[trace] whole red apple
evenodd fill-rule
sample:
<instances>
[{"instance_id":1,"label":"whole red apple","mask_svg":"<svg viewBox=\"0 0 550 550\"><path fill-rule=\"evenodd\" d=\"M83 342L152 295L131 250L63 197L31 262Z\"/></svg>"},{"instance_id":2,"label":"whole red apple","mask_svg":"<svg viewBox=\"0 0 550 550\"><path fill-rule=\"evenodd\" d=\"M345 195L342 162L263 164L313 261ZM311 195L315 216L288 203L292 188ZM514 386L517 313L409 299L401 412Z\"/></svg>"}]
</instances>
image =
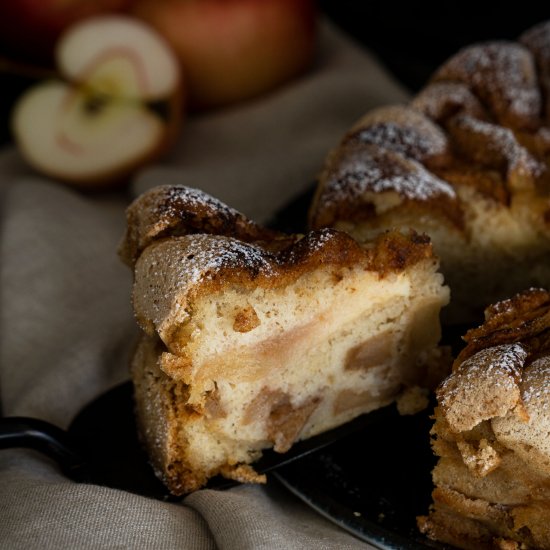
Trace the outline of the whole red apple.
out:
<instances>
[{"instance_id":1,"label":"whole red apple","mask_svg":"<svg viewBox=\"0 0 550 550\"><path fill-rule=\"evenodd\" d=\"M14 58L23 58L30 61L41 63L52 63L55 44L62 32L74 23L95 15L126 11L134 0L0 0L0 43L5 53Z\"/></svg>"},{"instance_id":2,"label":"whole red apple","mask_svg":"<svg viewBox=\"0 0 550 550\"><path fill-rule=\"evenodd\" d=\"M133 13L153 26L170 43L181 62L186 78L187 93L192 107L204 108L224 105L252 97L271 89L303 71L312 60L316 41L316 11L315 0L137 0L132 9Z\"/></svg>"}]
</instances>

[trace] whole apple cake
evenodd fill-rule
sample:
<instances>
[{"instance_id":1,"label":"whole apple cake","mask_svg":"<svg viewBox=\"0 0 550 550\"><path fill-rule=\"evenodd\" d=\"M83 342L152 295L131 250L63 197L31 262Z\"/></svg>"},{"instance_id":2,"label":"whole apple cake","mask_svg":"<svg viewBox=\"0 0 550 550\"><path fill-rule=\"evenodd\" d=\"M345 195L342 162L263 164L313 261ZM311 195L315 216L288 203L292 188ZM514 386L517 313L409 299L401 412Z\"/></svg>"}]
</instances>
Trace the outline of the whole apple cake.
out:
<instances>
[{"instance_id":1,"label":"whole apple cake","mask_svg":"<svg viewBox=\"0 0 550 550\"><path fill-rule=\"evenodd\" d=\"M410 227L430 235L445 278L451 289L452 300L444 315L445 322L480 322L486 305L532 286L550 287L550 42L550 22L526 31L517 42L488 42L467 47L443 64L423 90L407 105L386 106L368 113L354 125L327 157L310 211L310 226L315 229L331 227L347 231L360 241L367 241L391 227L407 231Z\"/></svg>"},{"instance_id":2,"label":"whole apple cake","mask_svg":"<svg viewBox=\"0 0 550 550\"><path fill-rule=\"evenodd\" d=\"M416 233L386 232L368 244L360 244L347 234L333 229L314 230L304 235L289 235L265 229L205 193L182 186L161 186L142 195L127 209L128 228L119 253L134 271L133 303L136 319L143 332L132 362L137 416L142 438L157 473L173 494L183 494L201 487L215 474L242 481L263 481L251 465L268 447L284 453L296 442L349 421L359 415L397 401L401 412L413 412L426 405L426 388L436 386L448 364L445 353L437 346L440 336L439 312L448 301L448 288L444 286L429 239Z\"/></svg>"},{"instance_id":3,"label":"whole apple cake","mask_svg":"<svg viewBox=\"0 0 550 550\"><path fill-rule=\"evenodd\" d=\"M469 331L464 338L467 344L454 362L452 372L437 389L437 404L432 432L433 450L439 458L433 473L433 504L428 516L418 518L419 528L431 538L470 550L496 549L550 549L550 291L531 289L487 308L485 324Z\"/></svg>"}]
</instances>

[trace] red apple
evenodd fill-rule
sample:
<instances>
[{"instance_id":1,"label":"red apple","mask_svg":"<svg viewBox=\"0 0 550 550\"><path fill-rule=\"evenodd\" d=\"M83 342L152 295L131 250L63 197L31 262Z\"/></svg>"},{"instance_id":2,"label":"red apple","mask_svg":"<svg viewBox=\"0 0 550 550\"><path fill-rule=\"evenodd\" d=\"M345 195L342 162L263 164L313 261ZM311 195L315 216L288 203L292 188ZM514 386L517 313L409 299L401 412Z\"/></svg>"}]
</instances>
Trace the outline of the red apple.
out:
<instances>
[{"instance_id":1,"label":"red apple","mask_svg":"<svg viewBox=\"0 0 550 550\"><path fill-rule=\"evenodd\" d=\"M0 41L10 56L18 59L23 58L35 62L52 62L55 43L63 31L78 21L83 20L91 16L126 11L134 0L0 0Z\"/></svg>"},{"instance_id":2,"label":"red apple","mask_svg":"<svg viewBox=\"0 0 550 550\"><path fill-rule=\"evenodd\" d=\"M315 50L316 22L315 0L137 0L132 9L133 13L153 26L170 43L181 62L186 76L186 87L191 106L204 108L224 105L258 95L286 81L303 71L311 61Z\"/></svg>"},{"instance_id":3,"label":"red apple","mask_svg":"<svg viewBox=\"0 0 550 550\"><path fill-rule=\"evenodd\" d=\"M65 80L53 80L41 83L29 89L19 100L13 112L12 125L14 136L21 152L30 164L45 174L80 187L95 188L122 181L137 168L161 154L175 137L181 118L181 85L179 64L166 42L153 30L135 18L116 16L101 16L88 19L71 27L60 39L56 53L57 65ZM160 115L154 105L166 104L165 115Z\"/></svg>"}]
</instances>

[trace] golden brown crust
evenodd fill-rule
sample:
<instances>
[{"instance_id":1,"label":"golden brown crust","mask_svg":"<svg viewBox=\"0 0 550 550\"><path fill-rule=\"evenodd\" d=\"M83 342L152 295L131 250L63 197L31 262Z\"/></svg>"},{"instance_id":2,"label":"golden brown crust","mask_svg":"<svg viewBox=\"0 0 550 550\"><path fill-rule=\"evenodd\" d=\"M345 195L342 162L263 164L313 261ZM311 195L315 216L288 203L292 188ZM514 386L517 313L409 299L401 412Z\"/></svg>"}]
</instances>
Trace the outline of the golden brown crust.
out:
<instances>
[{"instance_id":1,"label":"golden brown crust","mask_svg":"<svg viewBox=\"0 0 550 550\"><path fill-rule=\"evenodd\" d=\"M181 185L164 185L156 187L141 195L127 208L127 230L119 249L119 255L127 265L133 266L141 253L152 242L166 237L200 233L223 235L229 235L246 242L276 240L281 234L258 225L240 213L202 191Z\"/></svg>"},{"instance_id":2,"label":"golden brown crust","mask_svg":"<svg viewBox=\"0 0 550 550\"><path fill-rule=\"evenodd\" d=\"M149 247L141 260L136 265L136 272L151 265L156 266L156 258L163 258L166 264L160 269L177 270L177 276L183 285L190 289L198 284L209 292L215 289L240 282L245 288L250 282L255 287L274 288L286 286L307 272L312 271L322 266L347 267L358 264L363 265L366 270L378 272L381 276L400 272L420 261L434 257L430 240L427 236L411 231L408 236L396 231L388 231L379 235L368 247L362 247L349 234L331 229L323 229L309 232L301 239L274 253L257 245L242 242L228 237L216 235L198 235L191 238L177 237L156 242Z\"/></svg>"},{"instance_id":3,"label":"golden brown crust","mask_svg":"<svg viewBox=\"0 0 550 550\"><path fill-rule=\"evenodd\" d=\"M364 115L351 129L344 138L343 143L350 141L357 141L367 144L377 145L429 166L447 165L450 155L449 143L446 136L440 127L420 112L403 105L395 105L377 108Z\"/></svg>"},{"instance_id":4,"label":"golden brown crust","mask_svg":"<svg viewBox=\"0 0 550 550\"><path fill-rule=\"evenodd\" d=\"M522 346L532 354L542 353L550 349L550 292L543 289L530 289L511 298L488 307L485 312L486 320L484 324L477 328L469 330L464 337L467 344L458 356L455 362L455 368L467 359L482 349L521 342Z\"/></svg>"},{"instance_id":5,"label":"golden brown crust","mask_svg":"<svg viewBox=\"0 0 550 550\"><path fill-rule=\"evenodd\" d=\"M527 352L521 344L514 343L499 345L480 350L476 354L462 362L455 362L452 374L444 380L436 392L441 411L452 431L459 432L470 430L485 420L505 415L516 406L521 406L521 398L519 385L527 358Z\"/></svg>"},{"instance_id":6,"label":"golden brown crust","mask_svg":"<svg viewBox=\"0 0 550 550\"><path fill-rule=\"evenodd\" d=\"M489 120L489 115L479 100L470 90L468 86L462 83L452 82L434 82L429 84L418 93L412 100L410 104L412 108L421 112L439 124L444 126L446 121L457 115L468 115L480 120Z\"/></svg>"},{"instance_id":7,"label":"golden brown crust","mask_svg":"<svg viewBox=\"0 0 550 550\"><path fill-rule=\"evenodd\" d=\"M484 420L504 415L515 408L516 415L525 416L520 390L524 370L538 358L550 353L550 292L543 289L529 289L509 299L490 306L485 310L486 322L479 327L468 331L464 337L466 344L453 363L452 373L440 386L437 391L438 400L447 421L452 429L457 432L469 430Z\"/></svg>"},{"instance_id":8,"label":"golden brown crust","mask_svg":"<svg viewBox=\"0 0 550 550\"><path fill-rule=\"evenodd\" d=\"M403 271L414 264L427 259L434 258L431 242L428 236L419 234L411 230L407 236L397 231L389 231L378 236L369 250L371 258L369 264L369 269L376 271L383 276L393 272L396 273Z\"/></svg>"},{"instance_id":9,"label":"golden brown crust","mask_svg":"<svg viewBox=\"0 0 550 550\"><path fill-rule=\"evenodd\" d=\"M550 376L550 292L542 289L531 289L486 308L486 322L481 326L468 332L465 337L467 344L455 361L452 372L437 389L433 447L440 460L433 471L434 484L433 503L429 515L418 519L419 529L431 538L469 549L486 548L550 548L550 496L548 481L550 474L550 393L548 387Z\"/></svg>"},{"instance_id":10,"label":"golden brown crust","mask_svg":"<svg viewBox=\"0 0 550 550\"><path fill-rule=\"evenodd\" d=\"M128 209L128 229L119 252L127 263L135 266L135 280L133 298L135 313L141 328L151 335L158 330L165 342L178 338L182 320L187 317L189 304L199 296L237 284L244 288L279 288L287 286L304 274L327 265L343 268L358 264L383 276L406 269L410 265L434 256L429 239L412 232L408 237L394 231L381 235L368 247L363 247L346 233L330 229L313 230L305 235L289 235L265 229L219 201L200 191L182 186L159 186L139 197ZM242 315L235 320L237 329L244 332L251 329L250 318Z\"/></svg>"},{"instance_id":11,"label":"golden brown crust","mask_svg":"<svg viewBox=\"0 0 550 550\"><path fill-rule=\"evenodd\" d=\"M432 79L433 82L458 82L466 84L489 110L499 124L519 130L535 130L540 125L541 97L533 56L524 46L513 42L498 41L474 45L464 48L452 57L438 69Z\"/></svg>"},{"instance_id":12,"label":"golden brown crust","mask_svg":"<svg viewBox=\"0 0 550 550\"><path fill-rule=\"evenodd\" d=\"M528 191L534 195L533 200L541 202L540 191L550 193L550 178L546 164L550 159L550 143L541 114L540 89L532 53L526 48L517 43L495 42L465 48L446 62L435 74L430 84L407 106L390 106L373 110L362 117L343 138L339 146L328 155L310 212L310 227L335 226L338 222L363 223L367 220L375 224L380 212L375 197L394 192L403 200L384 201L384 210L406 211L423 205L423 213L415 214L419 218L428 213L449 220L457 227L464 230L463 212L469 208L457 194L462 184L478 190L481 194L509 207L511 193ZM491 186L495 181L495 173L502 178L503 185ZM456 176L464 169L472 176L465 179ZM534 40L538 45L539 57L547 50Z\"/></svg>"},{"instance_id":13,"label":"golden brown crust","mask_svg":"<svg viewBox=\"0 0 550 550\"><path fill-rule=\"evenodd\" d=\"M457 227L463 227L463 216L460 203L452 186L438 178L417 161L406 157L390 148L386 148L354 138L344 143L328 157L310 212L310 226L316 228L332 226L339 220L360 220L375 219L382 209L411 205L419 206ZM380 196L386 196L391 206L379 205Z\"/></svg>"},{"instance_id":14,"label":"golden brown crust","mask_svg":"<svg viewBox=\"0 0 550 550\"><path fill-rule=\"evenodd\" d=\"M497 204L509 206L511 201L511 194L508 190L505 178L497 171L490 168L486 169L481 169L465 161L457 161L452 165L439 172L440 177L454 186L464 188L470 188L483 199L487 199ZM466 224L462 227L465 228Z\"/></svg>"},{"instance_id":15,"label":"golden brown crust","mask_svg":"<svg viewBox=\"0 0 550 550\"><path fill-rule=\"evenodd\" d=\"M455 150L461 157L473 163L480 170L491 169L500 173L510 192L526 190L531 191L535 189L537 180L543 176L545 169L525 148L521 146L513 132L509 129L487 122L478 120L468 115L459 115L450 120L447 127L452 138Z\"/></svg>"},{"instance_id":16,"label":"golden brown crust","mask_svg":"<svg viewBox=\"0 0 550 550\"><path fill-rule=\"evenodd\" d=\"M179 331L190 314L191 305L198 297L236 285L243 289L259 288L272 289L288 286L305 274L325 266L340 268L361 265L365 270L377 272L381 277L400 272L421 261L434 258L430 238L411 232L408 236L396 231L382 234L368 247L364 248L346 233L330 229L309 232L301 239L276 252L266 250L259 245L242 242L228 237L204 234L169 238L155 242L146 248L136 263L133 302L137 321L143 330L151 335L157 331L165 343L177 341L181 335Z\"/></svg>"}]
</instances>

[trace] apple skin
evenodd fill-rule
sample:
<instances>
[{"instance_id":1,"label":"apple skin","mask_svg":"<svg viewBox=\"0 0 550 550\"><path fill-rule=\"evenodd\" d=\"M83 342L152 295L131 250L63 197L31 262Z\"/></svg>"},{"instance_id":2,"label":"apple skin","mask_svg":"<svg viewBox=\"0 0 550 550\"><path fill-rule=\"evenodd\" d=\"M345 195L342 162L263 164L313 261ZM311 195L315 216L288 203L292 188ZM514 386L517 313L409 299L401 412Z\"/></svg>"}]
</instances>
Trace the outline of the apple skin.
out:
<instances>
[{"instance_id":1,"label":"apple skin","mask_svg":"<svg viewBox=\"0 0 550 550\"><path fill-rule=\"evenodd\" d=\"M80 189L94 190L126 183L136 170L156 159L168 149L179 134L182 120L183 89L179 62L164 39L149 26L135 18L116 15L103 15L89 18L74 25L64 33L57 44L56 57L58 68L63 78L40 82L31 87L19 98L12 112L11 123L13 136L23 157L39 172Z\"/></svg>"},{"instance_id":2,"label":"apple skin","mask_svg":"<svg viewBox=\"0 0 550 550\"><path fill-rule=\"evenodd\" d=\"M313 59L316 46L317 11L315 0L137 0L130 11L157 30L169 43L180 60L185 75L187 96L190 108L199 109L223 106L259 95L283 83L304 71Z\"/></svg>"},{"instance_id":3,"label":"apple skin","mask_svg":"<svg viewBox=\"0 0 550 550\"><path fill-rule=\"evenodd\" d=\"M0 0L0 41L11 57L46 65L53 65L55 44L65 29L77 22L95 15L114 13L128 11L134 0Z\"/></svg>"}]
</instances>

